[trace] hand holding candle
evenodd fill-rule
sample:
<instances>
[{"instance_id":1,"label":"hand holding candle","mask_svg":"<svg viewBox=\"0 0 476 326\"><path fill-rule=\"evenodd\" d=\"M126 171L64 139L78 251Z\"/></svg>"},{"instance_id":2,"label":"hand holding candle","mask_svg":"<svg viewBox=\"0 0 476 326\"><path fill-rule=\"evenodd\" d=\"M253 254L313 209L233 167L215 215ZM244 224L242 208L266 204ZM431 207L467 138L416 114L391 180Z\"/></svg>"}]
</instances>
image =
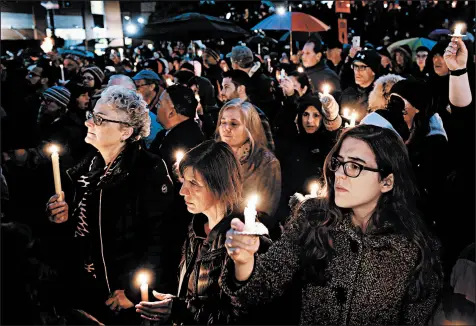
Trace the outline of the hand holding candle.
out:
<instances>
[{"instance_id":1,"label":"hand holding candle","mask_svg":"<svg viewBox=\"0 0 476 326\"><path fill-rule=\"evenodd\" d=\"M55 189L55 193L59 196L59 201L63 201L64 200L63 195L61 184L60 168L59 163L59 153L58 155L59 147L56 145L52 145L49 147L49 151L51 154L51 156L53 171Z\"/></svg>"},{"instance_id":2,"label":"hand holding candle","mask_svg":"<svg viewBox=\"0 0 476 326\"><path fill-rule=\"evenodd\" d=\"M461 38L466 36L461 33L465 26L465 24L463 23L456 23L454 29L454 33L449 35L453 37L461 37Z\"/></svg>"}]
</instances>

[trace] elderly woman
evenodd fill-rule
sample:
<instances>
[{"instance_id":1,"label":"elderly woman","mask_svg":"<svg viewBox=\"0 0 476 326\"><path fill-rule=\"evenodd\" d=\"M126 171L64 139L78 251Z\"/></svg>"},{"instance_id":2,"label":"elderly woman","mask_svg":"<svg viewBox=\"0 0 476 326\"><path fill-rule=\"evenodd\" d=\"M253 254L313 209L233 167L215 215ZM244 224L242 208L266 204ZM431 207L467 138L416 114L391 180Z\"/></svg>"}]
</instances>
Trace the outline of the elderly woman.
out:
<instances>
[{"instance_id":1,"label":"elderly woman","mask_svg":"<svg viewBox=\"0 0 476 326\"><path fill-rule=\"evenodd\" d=\"M229 144L240 163L243 179L244 188L243 190L245 199L254 194L259 195L259 201L257 205L257 210L269 216L262 221L270 230L275 226L276 220L273 216L277 209L279 202L281 191L281 172L280 163L272 152L267 149L267 141L261 121L260 117L252 104L244 102L239 99L235 99L226 103L222 108L219 113L216 133L217 139Z\"/></svg>"},{"instance_id":2,"label":"elderly woman","mask_svg":"<svg viewBox=\"0 0 476 326\"><path fill-rule=\"evenodd\" d=\"M173 234L174 230L167 223L166 209L173 200L173 186L164 163L160 158L145 151L138 141L149 134L150 120L145 101L135 92L120 86L112 86L104 91L93 112L88 112L86 123L88 131L85 141L95 147L97 151L86 157L75 167L66 171L73 191L65 193L66 203L56 195L49 200L47 207L51 220L62 235L61 246L65 251L58 250L65 262L65 284L74 284L73 295L69 294L70 302L64 303L67 308L78 308L88 312L104 323L121 324L137 322L127 319L128 315L136 316L123 311L133 307L139 300L138 288L133 280L136 270L145 268L154 271L156 280L161 282L154 287L163 291L173 288L164 273L166 269L172 269L173 264L167 266L168 258L167 251L162 247L166 245L165 232Z\"/></svg>"},{"instance_id":3,"label":"elderly woman","mask_svg":"<svg viewBox=\"0 0 476 326\"><path fill-rule=\"evenodd\" d=\"M164 323L169 321L175 324L223 324L236 323L240 311L235 308L233 302L223 292L219 281L229 259L224 246L226 238L226 232L233 217L243 215L234 213L238 210L241 201L242 189L240 166L232 150L226 143L209 140L190 150L180 162L179 170L184 180L180 193L184 198L188 211L194 215L184 247L182 260L179 268L180 280L178 291L178 296L153 292L154 296L160 301L154 302L141 302L136 308L143 318ZM261 241L267 241L265 237Z\"/></svg>"},{"instance_id":4,"label":"elderly woman","mask_svg":"<svg viewBox=\"0 0 476 326\"><path fill-rule=\"evenodd\" d=\"M385 109L389 103L390 95L390 91L393 85L400 81L404 79L404 78L398 75L393 74L389 74L379 77L374 83L374 87L370 93L368 102L369 106L369 111L375 111L381 109Z\"/></svg>"}]
</instances>

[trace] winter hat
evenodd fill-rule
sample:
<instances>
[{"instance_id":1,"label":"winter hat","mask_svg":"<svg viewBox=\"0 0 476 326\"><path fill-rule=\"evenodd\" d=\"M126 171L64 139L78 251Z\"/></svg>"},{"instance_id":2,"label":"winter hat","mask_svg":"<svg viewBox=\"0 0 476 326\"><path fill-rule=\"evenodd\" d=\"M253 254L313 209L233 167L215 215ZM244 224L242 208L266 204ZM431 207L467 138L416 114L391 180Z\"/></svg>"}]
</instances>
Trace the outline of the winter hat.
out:
<instances>
[{"instance_id":1,"label":"winter hat","mask_svg":"<svg viewBox=\"0 0 476 326\"><path fill-rule=\"evenodd\" d=\"M194 92L189 88L185 86L181 85L173 85L168 87L166 91L168 93L176 111L180 114L186 116L190 118L194 118L196 114L196 109L198 105Z\"/></svg>"},{"instance_id":2,"label":"winter hat","mask_svg":"<svg viewBox=\"0 0 476 326\"><path fill-rule=\"evenodd\" d=\"M400 47L398 47L395 49L394 49L392 54L395 54L397 52L401 52L407 57L411 57L412 55L411 49L407 46L409 45L404 45Z\"/></svg>"},{"instance_id":3,"label":"winter hat","mask_svg":"<svg viewBox=\"0 0 476 326\"><path fill-rule=\"evenodd\" d=\"M398 82L394 85L390 91L390 94L394 93L399 95L406 100L413 106L422 113L426 114L427 109L431 106L432 100L431 93L426 83L419 81L406 79Z\"/></svg>"},{"instance_id":4,"label":"winter hat","mask_svg":"<svg viewBox=\"0 0 476 326\"><path fill-rule=\"evenodd\" d=\"M141 71L137 73L133 78L132 76L132 80L136 81L139 80L160 80L160 78L156 72L155 71L147 70L141 70Z\"/></svg>"},{"instance_id":5,"label":"winter hat","mask_svg":"<svg viewBox=\"0 0 476 326\"><path fill-rule=\"evenodd\" d=\"M90 66L86 68L85 68L83 72L83 74L87 72L93 75L95 83L95 87L98 88L102 85L102 83L104 80L105 76L103 72L99 67L95 66Z\"/></svg>"},{"instance_id":6,"label":"winter hat","mask_svg":"<svg viewBox=\"0 0 476 326\"><path fill-rule=\"evenodd\" d=\"M379 73L381 64L381 60L380 56L375 50L371 49L366 49L368 50L362 50L357 53L354 58L353 62L361 62L369 66L374 73L377 74Z\"/></svg>"},{"instance_id":7,"label":"winter hat","mask_svg":"<svg viewBox=\"0 0 476 326\"><path fill-rule=\"evenodd\" d=\"M192 63L188 62L184 62L180 67L181 71L183 69L187 70L191 72L194 72L194 67Z\"/></svg>"},{"instance_id":8,"label":"winter hat","mask_svg":"<svg viewBox=\"0 0 476 326\"><path fill-rule=\"evenodd\" d=\"M385 46L380 46L376 48L377 53L378 53L382 56L388 57L390 60L391 56L391 55Z\"/></svg>"},{"instance_id":9,"label":"winter hat","mask_svg":"<svg viewBox=\"0 0 476 326\"><path fill-rule=\"evenodd\" d=\"M187 70L180 70L174 74L174 78L176 79L176 83L179 84L183 85L187 85L191 78L192 78L196 75L192 72Z\"/></svg>"},{"instance_id":10,"label":"winter hat","mask_svg":"<svg viewBox=\"0 0 476 326\"><path fill-rule=\"evenodd\" d=\"M67 107L70 101L71 96L71 92L66 88L62 86L54 86L50 88L49 88L43 92L43 96L48 99L54 101L58 104L63 107Z\"/></svg>"},{"instance_id":11,"label":"winter hat","mask_svg":"<svg viewBox=\"0 0 476 326\"><path fill-rule=\"evenodd\" d=\"M331 39L327 44L327 49L331 50L332 49L336 48L341 49L343 48L343 45L339 40L335 39Z\"/></svg>"},{"instance_id":12,"label":"winter hat","mask_svg":"<svg viewBox=\"0 0 476 326\"><path fill-rule=\"evenodd\" d=\"M232 52L228 54L227 53L227 57L231 57L231 60L239 66L244 68L248 68L253 65L252 64L254 61L254 57L252 52L251 49L245 46L236 46L232 48Z\"/></svg>"},{"instance_id":13,"label":"winter hat","mask_svg":"<svg viewBox=\"0 0 476 326\"><path fill-rule=\"evenodd\" d=\"M211 57L217 61L217 63L220 59L220 58L219 54L215 51L209 48L207 48L203 51L203 55L207 55Z\"/></svg>"},{"instance_id":14,"label":"winter hat","mask_svg":"<svg viewBox=\"0 0 476 326\"><path fill-rule=\"evenodd\" d=\"M91 93L93 89L88 87L86 87L81 83L77 83L71 82L67 84L66 87L70 92L71 96L70 97L71 100L75 100L76 99L81 95L87 93Z\"/></svg>"}]
</instances>

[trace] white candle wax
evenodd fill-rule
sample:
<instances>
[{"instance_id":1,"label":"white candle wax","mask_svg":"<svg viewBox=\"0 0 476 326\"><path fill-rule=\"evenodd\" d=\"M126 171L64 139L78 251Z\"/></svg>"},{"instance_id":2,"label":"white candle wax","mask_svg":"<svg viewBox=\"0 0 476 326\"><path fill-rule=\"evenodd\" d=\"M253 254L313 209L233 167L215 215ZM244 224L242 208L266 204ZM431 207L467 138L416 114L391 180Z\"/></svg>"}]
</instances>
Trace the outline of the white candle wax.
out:
<instances>
[{"instance_id":1,"label":"white candle wax","mask_svg":"<svg viewBox=\"0 0 476 326\"><path fill-rule=\"evenodd\" d=\"M257 212L256 209L256 205L258 200L258 196L257 195L253 195L248 201L247 207L246 207L244 211L245 223L245 229L252 230L255 228Z\"/></svg>"},{"instance_id":2,"label":"white candle wax","mask_svg":"<svg viewBox=\"0 0 476 326\"><path fill-rule=\"evenodd\" d=\"M62 64L60 64L61 74L61 78L64 82L65 78L64 73L64 69Z\"/></svg>"},{"instance_id":3,"label":"white candle wax","mask_svg":"<svg viewBox=\"0 0 476 326\"><path fill-rule=\"evenodd\" d=\"M59 195L60 197L60 201L63 201L62 194L61 179L60 175L59 156L58 152L58 148L55 144L50 147L51 156L53 171L55 189L55 193Z\"/></svg>"},{"instance_id":4,"label":"white candle wax","mask_svg":"<svg viewBox=\"0 0 476 326\"><path fill-rule=\"evenodd\" d=\"M140 286L141 297L141 301L149 302L148 288L148 284L146 283L142 283Z\"/></svg>"},{"instance_id":5,"label":"white candle wax","mask_svg":"<svg viewBox=\"0 0 476 326\"><path fill-rule=\"evenodd\" d=\"M262 45L258 44L258 54L261 54L261 46Z\"/></svg>"},{"instance_id":6,"label":"white candle wax","mask_svg":"<svg viewBox=\"0 0 476 326\"><path fill-rule=\"evenodd\" d=\"M357 113L353 112L351 116L350 125L351 127L355 127L356 123Z\"/></svg>"}]
</instances>

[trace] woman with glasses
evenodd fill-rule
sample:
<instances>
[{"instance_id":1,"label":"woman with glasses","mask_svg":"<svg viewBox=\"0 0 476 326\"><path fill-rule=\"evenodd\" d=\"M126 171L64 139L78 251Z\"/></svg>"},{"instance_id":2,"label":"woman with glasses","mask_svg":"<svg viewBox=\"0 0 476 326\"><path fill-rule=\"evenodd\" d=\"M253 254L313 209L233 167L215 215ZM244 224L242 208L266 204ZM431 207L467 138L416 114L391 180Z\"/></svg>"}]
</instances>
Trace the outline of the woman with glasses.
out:
<instances>
[{"instance_id":1,"label":"woman with glasses","mask_svg":"<svg viewBox=\"0 0 476 326\"><path fill-rule=\"evenodd\" d=\"M166 211L173 200L173 186L164 163L160 158L145 151L138 141L149 134L150 120L146 104L136 92L120 86L111 86L104 91L93 112L87 112L87 134L85 141L98 150L89 154L75 167L67 171L67 178L63 179L64 188L72 187L72 191L65 191L64 198L54 195L49 201L47 207L51 220L61 234L55 241L62 245L55 249L63 262L64 279L70 300L61 304L61 308L75 308L84 310L104 323L121 324L134 323L138 321L128 319L127 315L139 319L131 309L140 301L139 287L135 285L135 273L142 268L152 272L149 284L160 291L169 291L175 288L173 282L167 282L175 277L173 271L176 262L167 265L170 258L164 247L166 243L166 234L174 234L173 224L168 222Z\"/></svg>"},{"instance_id":2,"label":"woman with glasses","mask_svg":"<svg viewBox=\"0 0 476 326\"><path fill-rule=\"evenodd\" d=\"M303 284L300 324L328 325L393 324L421 325L428 321L438 300L442 279L437 251L439 243L430 236L422 222L415 204L417 190L405 145L396 133L388 129L369 125L363 125L350 129L344 133L327 157L325 165L326 188L319 197L308 197L296 196L294 201L293 218L287 226L282 238L270 248L266 254L259 256L254 255L260 244L256 237L236 234L245 226L238 220L234 219L227 234L227 250L235 264L227 270L224 283L225 292L241 303L241 308L272 300L283 292L296 276Z\"/></svg>"}]
</instances>

